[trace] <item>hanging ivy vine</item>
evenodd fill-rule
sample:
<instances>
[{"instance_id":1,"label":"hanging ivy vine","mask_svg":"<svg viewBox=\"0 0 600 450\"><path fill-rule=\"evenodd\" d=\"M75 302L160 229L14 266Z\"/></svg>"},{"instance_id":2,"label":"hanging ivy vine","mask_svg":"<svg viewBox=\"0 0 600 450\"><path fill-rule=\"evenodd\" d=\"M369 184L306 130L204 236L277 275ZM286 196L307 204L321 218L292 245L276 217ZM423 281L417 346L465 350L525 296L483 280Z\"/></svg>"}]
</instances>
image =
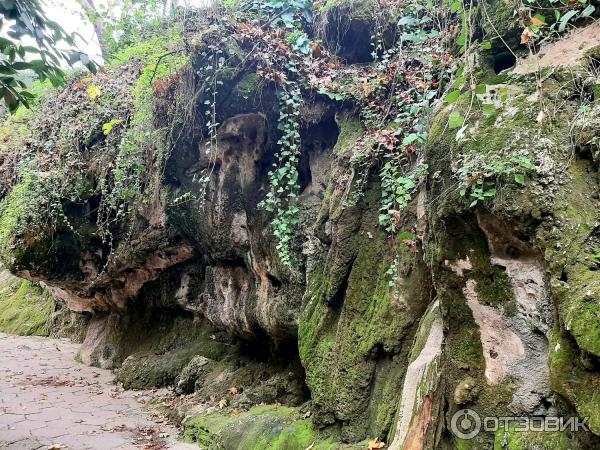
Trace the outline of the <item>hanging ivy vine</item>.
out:
<instances>
[{"instance_id":1,"label":"hanging ivy vine","mask_svg":"<svg viewBox=\"0 0 600 450\"><path fill-rule=\"evenodd\" d=\"M290 247L294 227L299 224L299 208L296 202L299 188L299 179L298 166L300 155L300 108L302 104L302 97L300 87L293 77L297 72L295 61L289 61L286 67L286 72L291 76L283 83L279 98L279 110L278 129L281 133L281 137L277 143L279 147L273 167L269 172L270 189L260 206L267 211L274 214L271 224L274 235L278 241L277 248L281 261L288 266L292 265Z\"/></svg>"}]
</instances>

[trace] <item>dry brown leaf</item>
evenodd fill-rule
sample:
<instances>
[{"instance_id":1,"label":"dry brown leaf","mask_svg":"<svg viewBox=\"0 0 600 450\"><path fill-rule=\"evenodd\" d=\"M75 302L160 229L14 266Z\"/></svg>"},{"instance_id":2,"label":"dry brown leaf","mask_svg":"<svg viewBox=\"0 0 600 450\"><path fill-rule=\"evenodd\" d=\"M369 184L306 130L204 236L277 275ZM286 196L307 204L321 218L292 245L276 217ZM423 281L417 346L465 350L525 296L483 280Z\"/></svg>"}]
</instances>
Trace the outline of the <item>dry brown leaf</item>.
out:
<instances>
[{"instance_id":1,"label":"dry brown leaf","mask_svg":"<svg viewBox=\"0 0 600 450\"><path fill-rule=\"evenodd\" d=\"M372 450L384 448L386 445L384 442L380 442L377 437L376 439L372 440L369 441L368 444L367 450Z\"/></svg>"},{"instance_id":2,"label":"dry brown leaf","mask_svg":"<svg viewBox=\"0 0 600 450\"><path fill-rule=\"evenodd\" d=\"M521 43L524 44L529 42L533 36L533 34L529 29L527 26L523 31L521 35Z\"/></svg>"},{"instance_id":3,"label":"dry brown leaf","mask_svg":"<svg viewBox=\"0 0 600 450\"><path fill-rule=\"evenodd\" d=\"M236 409L234 409L231 414L232 417L236 417L240 415L240 412Z\"/></svg>"},{"instance_id":4,"label":"dry brown leaf","mask_svg":"<svg viewBox=\"0 0 600 450\"><path fill-rule=\"evenodd\" d=\"M545 23L541 20L535 17L534 16L531 20L531 24L534 26L540 26L544 24Z\"/></svg>"},{"instance_id":5,"label":"dry brown leaf","mask_svg":"<svg viewBox=\"0 0 600 450\"><path fill-rule=\"evenodd\" d=\"M226 399L222 399L219 401L219 405L220 409L222 409L228 406L228 401Z\"/></svg>"},{"instance_id":6,"label":"dry brown leaf","mask_svg":"<svg viewBox=\"0 0 600 450\"><path fill-rule=\"evenodd\" d=\"M311 41L310 46L312 53L312 55L314 58L318 58L322 57L322 52L321 48L319 44Z\"/></svg>"}]
</instances>

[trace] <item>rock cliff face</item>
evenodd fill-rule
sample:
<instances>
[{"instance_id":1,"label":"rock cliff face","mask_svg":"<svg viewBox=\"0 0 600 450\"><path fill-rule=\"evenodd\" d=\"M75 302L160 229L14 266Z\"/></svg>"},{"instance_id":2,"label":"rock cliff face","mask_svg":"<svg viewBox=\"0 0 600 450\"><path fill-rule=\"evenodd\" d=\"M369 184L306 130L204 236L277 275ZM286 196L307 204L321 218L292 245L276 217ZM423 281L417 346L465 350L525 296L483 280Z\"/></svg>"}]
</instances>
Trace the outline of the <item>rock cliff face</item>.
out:
<instances>
[{"instance_id":1,"label":"rock cliff face","mask_svg":"<svg viewBox=\"0 0 600 450\"><path fill-rule=\"evenodd\" d=\"M198 401L223 397L233 385L237 387L229 406L243 413L232 418L209 407L196 408L185 436L208 448L349 448L366 439L387 442L392 449L458 448L563 449L600 447L600 237L598 161L600 134L600 91L597 23L580 22L581 29L546 47L539 58L518 42L525 18L515 15L510 4L489 0L472 11L474 37L493 36L492 43L469 51L479 81L452 100L432 100L432 110L411 110L427 123L428 137L418 146L394 138L416 122L396 120L396 125L373 125L379 92L401 97L381 80L415 56L406 50L408 17L430 27L413 4L381 14L380 1L330 2L320 8L311 31L322 39L309 56L291 50L282 30L200 13L151 43L128 50L94 79L74 77L62 91L48 93L29 122L30 130L7 131L1 150L0 256L11 273L39 284L70 309L91 316L79 357L87 364L119 368L117 379L132 388L173 384L181 395L194 392ZM587 417L589 432L516 432L512 424L462 440L452 427L454 415L467 408L484 417ZM386 219L386 162L392 149L407 153L402 171L427 166L405 185L409 198ZM289 188L275 180L287 172L283 157L295 159L293 204L298 208L290 233L273 225L273 212L263 206L270 193ZM253 407L261 402L303 407L304 420L291 410L277 412ZM419 84L419 73L406 72L398 82L416 86L408 95L434 88ZM268 426L279 430L271 443L263 432ZM440 73L435 89L454 83ZM379 37L372 63L370 33ZM452 42L438 60L452 60ZM19 155L19 167L6 157L9 151ZM564 48L574 49L562 64ZM284 128L290 116L296 128ZM302 105L294 106L296 88ZM457 20L449 13L436 19ZM102 93L90 96L90 85Z\"/></svg>"}]
</instances>

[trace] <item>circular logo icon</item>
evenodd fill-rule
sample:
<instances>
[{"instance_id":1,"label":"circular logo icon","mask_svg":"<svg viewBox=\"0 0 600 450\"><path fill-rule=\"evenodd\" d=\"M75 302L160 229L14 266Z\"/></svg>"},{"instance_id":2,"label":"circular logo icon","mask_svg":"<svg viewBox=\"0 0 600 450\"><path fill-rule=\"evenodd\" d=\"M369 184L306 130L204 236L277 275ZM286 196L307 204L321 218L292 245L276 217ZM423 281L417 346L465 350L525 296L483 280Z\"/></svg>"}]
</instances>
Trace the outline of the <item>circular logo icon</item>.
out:
<instances>
[{"instance_id":1,"label":"circular logo icon","mask_svg":"<svg viewBox=\"0 0 600 450\"><path fill-rule=\"evenodd\" d=\"M481 418L475 411L468 409L463 409L456 412L451 419L451 430L454 435L462 439L471 439L479 433L481 428Z\"/></svg>"}]
</instances>

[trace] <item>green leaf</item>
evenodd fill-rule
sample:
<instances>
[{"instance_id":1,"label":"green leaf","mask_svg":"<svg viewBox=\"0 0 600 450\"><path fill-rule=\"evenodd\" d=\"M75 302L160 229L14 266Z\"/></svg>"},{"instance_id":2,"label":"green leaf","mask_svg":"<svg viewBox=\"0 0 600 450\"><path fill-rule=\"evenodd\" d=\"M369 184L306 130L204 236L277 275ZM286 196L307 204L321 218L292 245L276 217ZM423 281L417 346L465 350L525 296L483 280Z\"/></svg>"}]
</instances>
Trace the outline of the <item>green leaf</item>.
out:
<instances>
[{"instance_id":1,"label":"green leaf","mask_svg":"<svg viewBox=\"0 0 600 450\"><path fill-rule=\"evenodd\" d=\"M492 47L492 45L490 41L486 40L481 43L481 48L484 50L490 50Z\"/></svg>"},{"instance_id":2,"label":"green leaf","mask_svg":"<svg viewBox=\"0 0 600 450\"><path fill-rule=\"evenodd\" d=\"M449 120L448 123L450 129L454 129L459 128L464 124L464 118L460 113L456 111L452 111L449 116Z\"/></svg>"},{"instance_id":3,"label":"green leaf","mask_svg":"<svg viewBox=\"0 0 600 450\"><path fill-rule=\"evenodd\" d=\"M490 104L483 104L482 106L482 110L485 116L490 116L496 113L496 109L494 105Z\"/></svg>"},{"instance_id":4,"label":"green leaf","mask_svg":"<svg viewBox=\"0 0 600 450\"><path fill-rule=\"evenodd\" d=\"M520 173L516 173L514 176L514 178L515 182L521 185L524 185L525 183L525 178L524 174Z\"/></svg>"},{"instance_id":5,"label":"green leaf","mask_svg":"<svg viewBox=\"0 0 600 450\"><path fill-rule=\"evenodd\" d=\"M562 33L565 29L570 19L574 17L578 12L577 10L570 10L561 17L559 26L558 31Z\"/></svg>"},{"instance_id":6,"label":"green leaf","mask_svg":"<svg viewBox=\"0 0 600 450\"><path fill-rule=\"evenodd\" d=\"M595 10L595 6L594 6L590 4L582 11L580 17L584 18L590 16Z\"/></svg>"},{"instance_id":7,"label":"green leaf","mask_svg":"<svg viewBox=\"0 0 600 450\"><path fill-rule=\"evenodd\" d=\"M451 104L457 101L460 95L460 91L456 90L454 90L445 96L444 100L449 104Z\"/></svg>"}]
</instances>

